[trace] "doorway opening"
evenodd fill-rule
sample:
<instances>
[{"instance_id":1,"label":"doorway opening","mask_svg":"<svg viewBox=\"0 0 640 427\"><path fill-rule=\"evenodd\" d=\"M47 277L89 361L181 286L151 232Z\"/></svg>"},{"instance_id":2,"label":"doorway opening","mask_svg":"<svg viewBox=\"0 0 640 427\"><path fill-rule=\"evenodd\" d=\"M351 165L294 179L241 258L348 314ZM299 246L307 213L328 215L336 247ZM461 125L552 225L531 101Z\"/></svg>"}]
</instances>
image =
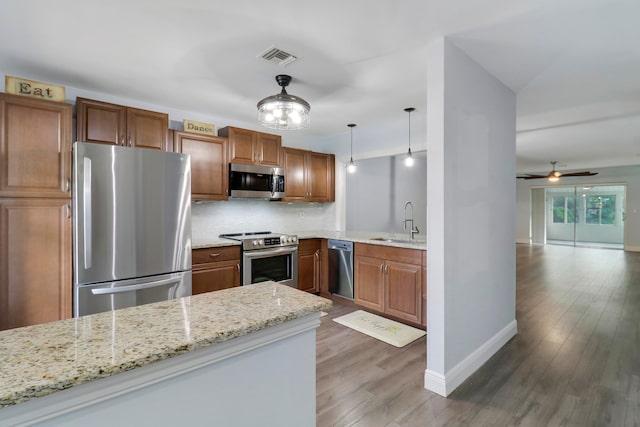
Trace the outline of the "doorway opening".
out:
<instances>
[{"instance_id":1,"label":"doorway opening","mask_svg":"<svg viewBox=\"0 0 640 427\"><path fill-rule=\"evenodd\" d=\"M537 216L538 231L544 230L543 236L538 235L534 242L549 244L618 249L624 249L624 225L625 215L626 185L582 185L574 186L547 187L540 189L534 189L532 195L532 219ZM540 197L540 190L544 191L544 197ZM543 201L544 205L539 204Z\"/></svg>"}]
</instances>

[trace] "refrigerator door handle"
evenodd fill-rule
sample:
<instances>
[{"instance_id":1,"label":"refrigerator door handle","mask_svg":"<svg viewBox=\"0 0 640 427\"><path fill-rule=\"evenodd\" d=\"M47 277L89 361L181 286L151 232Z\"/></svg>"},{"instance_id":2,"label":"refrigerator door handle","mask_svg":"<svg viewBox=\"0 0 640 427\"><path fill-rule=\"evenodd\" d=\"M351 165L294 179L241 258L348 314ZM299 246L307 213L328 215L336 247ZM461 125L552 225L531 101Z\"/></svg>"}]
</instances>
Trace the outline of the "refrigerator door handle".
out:
<instances>
[{"instance_id":1,"label":"refrigerator door handle","mask_svg":"<svg viewBox=\"0 0 640 427\"><path fill-rule=\"evenodd\" d=\"M91 190L92 172L92 166L91 159L84 156L83 161L84 176L83 185L83 200L84 228L83 232L84 244L84 268L87 269L91 268L92 264L92 194Z\"/></svg>"},{"instance_id":2,"label":"refrigerator door handle","mask_svg":"<svg viewBox=\"0 0 640 427\"><path fill-rule=\"evenodd\" d=\"M173 283L181 283L181 278L170 278L156 281L133 285L116 287L112 288L111 287L94 289L91 290L92 294L96 295L100 295L113 294L127 292L161 286Z\"/></svg>"}]
</instances>

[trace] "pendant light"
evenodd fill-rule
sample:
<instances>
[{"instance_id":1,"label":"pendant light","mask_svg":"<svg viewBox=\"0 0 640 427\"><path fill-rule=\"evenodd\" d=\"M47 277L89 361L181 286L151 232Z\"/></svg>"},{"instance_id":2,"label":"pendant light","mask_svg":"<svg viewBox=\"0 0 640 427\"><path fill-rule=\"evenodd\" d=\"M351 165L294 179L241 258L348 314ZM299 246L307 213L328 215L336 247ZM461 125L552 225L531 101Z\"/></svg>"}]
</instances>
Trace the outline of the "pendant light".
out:
<instances>
[{"instance_id":1,"label":"pendant light","mask_svg":"<svg viewBox=\"0 0 640 427\"><path fill-rule=\"evenodd\" d=\"M350 129L351 133L351 155L350 160L347 166L347 171L351 174L355 173L357 169L357 167L353 160L353 128L357 125L355 124L349 124L347 125Z\"/></svg>"},{"instance_id":2,"label":"pendant light","mask_svg":"<svg viewBox=\"0 0 640 427\"><path fill-rule=\"evenodd\" d=\"M292 77L288 75L277 75L275 78L278 84L282 89L280 93L262 99L257 105L259 122L267 128L283 130L296 130L306 128L310 125L310 105L304 99L288 94L285 89L291 81Z\"/></svg>"},{"instance_id":3,"label":"pendant light","mask_svg":"<svg viewBox=\"0 0 640 427\"><path fill-rule=\"evenodd\" d=\"M407 155L404 160L405 166L410 167L414 166L415 160L412 154L410 146L411 138L410 131L411 133L411 112L415 111L415 108L411 107L409 107L404 109L404 111L408 112L409 120L409 131L408 136L409 146Z\"/></svg>"}]
</instances>

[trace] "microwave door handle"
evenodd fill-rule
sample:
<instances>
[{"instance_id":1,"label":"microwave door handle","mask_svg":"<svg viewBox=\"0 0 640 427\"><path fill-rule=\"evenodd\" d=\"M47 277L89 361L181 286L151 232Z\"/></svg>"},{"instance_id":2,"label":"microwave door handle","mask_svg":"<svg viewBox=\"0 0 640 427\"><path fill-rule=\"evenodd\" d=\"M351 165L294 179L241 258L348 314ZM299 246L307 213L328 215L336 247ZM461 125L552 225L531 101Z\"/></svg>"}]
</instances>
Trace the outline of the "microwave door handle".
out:
<instances>
[{"instance_id":1,"label":"microwave door handle","mask_svg":"<svg viewBox=\"0 0 640 427\"><path fill-rule=\"evenodd\" d=\"M285 254L289 254L293 253L299 249L296 247L285 247L283 248L277 248L265 250L261 250L251 251L244 252L244 256L248 259L259 258L264 258L265 256L269 256Z\"/></svg>"},{"instance_id":2,"label":"microwave door handle","mask_svg":"<svg viewBox=\"0 0 640 427\"><path fill-rule=\"evenodd\" d=\"M112 288L111 287L94 289L91 290L92 294L97 295L103 295L121 293L150 288L157 287L173 283L179 283L181 280L181 278L171 278L167 279L133 285L123 286Z\"/></svg>"},{"instance_id":3,"label":"microwave door handle","mask_svg":"<svg viewBox=\"0 0 640 427\"><path fill-rule=\"evenodd\" d=\"M275 173L275 169L272 170L271 190L271 197L274 198L277 187L277 176Z\"/></svg>"}]
</instances>

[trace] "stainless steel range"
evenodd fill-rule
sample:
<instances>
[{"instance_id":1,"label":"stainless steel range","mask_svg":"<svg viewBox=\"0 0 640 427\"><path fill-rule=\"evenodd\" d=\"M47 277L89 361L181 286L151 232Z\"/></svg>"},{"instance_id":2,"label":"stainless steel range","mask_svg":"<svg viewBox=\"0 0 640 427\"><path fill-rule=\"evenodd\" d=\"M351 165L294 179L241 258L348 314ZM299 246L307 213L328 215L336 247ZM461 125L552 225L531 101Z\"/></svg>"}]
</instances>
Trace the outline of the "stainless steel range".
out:
<instances>
[{"instance_id":1,"label":"stainless steel range","mask_svg":"<svg viewBox=\"0 0 640 427\"><path fill-rule=\"evenodd\" d=\"M298 286L298 239L296 235L278 234L270 232L252 232L244 233L221 234L220 237L242 242L241 282L244 286L269 280L297 288Z\"/></svg>"}]
</instances>

